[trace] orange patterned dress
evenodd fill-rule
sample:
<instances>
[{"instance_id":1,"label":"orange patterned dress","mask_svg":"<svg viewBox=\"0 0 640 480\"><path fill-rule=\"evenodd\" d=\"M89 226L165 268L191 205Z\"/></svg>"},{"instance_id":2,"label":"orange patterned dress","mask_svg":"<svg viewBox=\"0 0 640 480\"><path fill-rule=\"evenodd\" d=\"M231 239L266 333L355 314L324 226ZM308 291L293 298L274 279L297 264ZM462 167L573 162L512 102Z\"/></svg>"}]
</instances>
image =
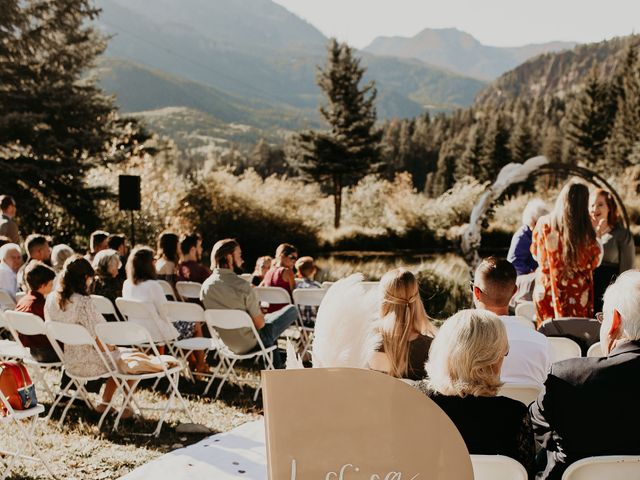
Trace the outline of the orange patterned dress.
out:
<instances>
[{"instance_id":1,"label":"orange patterned dress","mask_svg":"<svg viewBox=\"0 0 640 480\"><path fill-rule=\"evenodd\" d=\"M545 320L561 317L582 317L593 318L594 293L593 286L593 271L600 263L602 249L597 240L579 251L577 266L569 269L564 262L561 245L561 235L542 219L535 228L532 239L531 252L538 262L539 266L536 272L536 283L533 295L533 299L535 303L538 325Z\"/></svg>"}]
</instances>

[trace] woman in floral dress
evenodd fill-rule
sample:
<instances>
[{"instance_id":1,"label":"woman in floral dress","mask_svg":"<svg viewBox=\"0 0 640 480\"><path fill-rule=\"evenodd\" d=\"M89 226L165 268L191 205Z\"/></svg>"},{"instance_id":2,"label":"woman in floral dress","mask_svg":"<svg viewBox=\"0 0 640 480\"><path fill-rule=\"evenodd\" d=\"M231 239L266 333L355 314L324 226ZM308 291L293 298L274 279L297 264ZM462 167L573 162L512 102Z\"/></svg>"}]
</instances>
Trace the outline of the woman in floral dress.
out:
<instances>
[{"instance_id":1,"label":"woman in floral dress","mask_svg":"<svg viewBox=\"0 0 640 480\"><path fill-rule=\"evenodd\" d=\"M570 183L563 188L558 197L553 211L548 215L540 218L533 233L531 251L539 266L536 275L536 284L533 296L536 307L538 325L545 320L562 317L582 317L593 318L594 293L593 288L593 270L599 265L602 255L602 248L598 242L588 212L589 192L587 186L581 183Z\"/></svg>"}]
</instances>

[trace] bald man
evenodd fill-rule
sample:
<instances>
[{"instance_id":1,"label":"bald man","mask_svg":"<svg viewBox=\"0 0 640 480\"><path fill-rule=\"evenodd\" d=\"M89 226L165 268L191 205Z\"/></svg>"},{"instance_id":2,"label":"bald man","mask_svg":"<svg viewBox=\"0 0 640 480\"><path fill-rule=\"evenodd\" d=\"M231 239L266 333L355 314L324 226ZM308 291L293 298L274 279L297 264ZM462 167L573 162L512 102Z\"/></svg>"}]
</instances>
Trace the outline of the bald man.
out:
<instances>
[{"instance_id":1,"label":"bald man","mask_svg":"<svg viewBox=\"0 0 640 480\"><path fill-rule=\"evenodd\" d=\"M5 291L15 300L17 289L17 273L22 265L22 255L20 247L16 244L12 243L8 243L0 247L0 289Z\"/></svg>"},{"instance_id":2,"label":"bald man","mask_svg":"<svg viewBox=\"0 0 640 480\"><path fill-rule=\"evenodd\" d=\"M533 329L521 324L515 317L509 316L509 303L516 290L516 271L512 264L505 259L499 259L495 257L488 257L482 261L475 271L473 287L473 299L476 308L491 311L500 317L506 327L509 344L509 354L505 357L501 373L501 381L511 383L543 385L550 367L550 350L549 343L546 337Z\"/></svg>"}]
</instances>

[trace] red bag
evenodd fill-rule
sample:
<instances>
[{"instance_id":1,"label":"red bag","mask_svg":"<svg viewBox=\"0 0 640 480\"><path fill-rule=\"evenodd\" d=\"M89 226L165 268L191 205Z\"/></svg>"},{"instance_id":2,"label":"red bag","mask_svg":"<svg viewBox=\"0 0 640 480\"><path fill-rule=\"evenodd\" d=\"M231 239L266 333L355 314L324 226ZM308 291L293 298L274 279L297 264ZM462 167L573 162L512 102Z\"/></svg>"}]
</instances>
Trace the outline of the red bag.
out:
<instances>
[{"instance_id":1,"label":"red bag","mask_svg":"<svg viewBox=\"0 0 640 480\"><path fill-rule=\"evenodd\" d=\"M37 406L37 401L35 388L26 367L22 363L8 362L0 363L0 389L14 410L24 410ZM0 403L0 416L6 416L7 409L4 403Z\"/></svg>"}]
</instances>

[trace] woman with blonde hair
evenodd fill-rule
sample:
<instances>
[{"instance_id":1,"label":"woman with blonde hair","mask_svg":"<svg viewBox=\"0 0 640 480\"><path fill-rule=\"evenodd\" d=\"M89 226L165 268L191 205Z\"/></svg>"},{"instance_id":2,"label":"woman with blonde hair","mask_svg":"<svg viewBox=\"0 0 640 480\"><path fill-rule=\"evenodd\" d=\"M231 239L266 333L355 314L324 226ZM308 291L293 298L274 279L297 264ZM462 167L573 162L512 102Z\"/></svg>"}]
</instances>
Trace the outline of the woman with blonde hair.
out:
<instances>
[{"instance_id":1,"label":"woman with blonde hair","mask_svg":"<svg viewBox=\"0 0 640 480\"><path fill-rule=\"evenodd\" d=\"M417 386L448 415L462 435L470 454L505 455L519 461L532 476L535 469L535 443L527 406L518 401L497 395L501 387L500 374L503 361L509 350L506 330L500 318L493 313L481 310L462 310L446 320L433 341L426 367L428 378Z\"/></svg>"},{"instance_id":2,"label":"woman with blonde hair","mask_svg":"<svg viewBox=\"0 0 640 480\"><path fill-rule=\"evenodd\" d=\"M398 378L407 378L413 380L419 380L425 377L425 364L436 329L427 315L420 296L418 283L415 277L410 271L403 268L399 268L386 273L381 279L380 286L382 297L380 308L381 325L378 331L381 341L380 346L370 359L369 365L371 369L381 371Z\"/></svg>"},{"instance_id":3,"label":"woman with blonde hair","mask_svg":"<svg viewBox=\"0 0 640 480\"><path fill-rule=\"evenodd\" d=\"M602 253L602 249L597 239L588 211L589 193L587 186L581 183L569 183L562 189L550 214L539 219L533 234L531 251L539 266L536 275L536 284L533 295L535 304L538 324L545 320L563 317L593 317L594 310L593 270L599 265Z\"/></svg>"}]
</instances>

